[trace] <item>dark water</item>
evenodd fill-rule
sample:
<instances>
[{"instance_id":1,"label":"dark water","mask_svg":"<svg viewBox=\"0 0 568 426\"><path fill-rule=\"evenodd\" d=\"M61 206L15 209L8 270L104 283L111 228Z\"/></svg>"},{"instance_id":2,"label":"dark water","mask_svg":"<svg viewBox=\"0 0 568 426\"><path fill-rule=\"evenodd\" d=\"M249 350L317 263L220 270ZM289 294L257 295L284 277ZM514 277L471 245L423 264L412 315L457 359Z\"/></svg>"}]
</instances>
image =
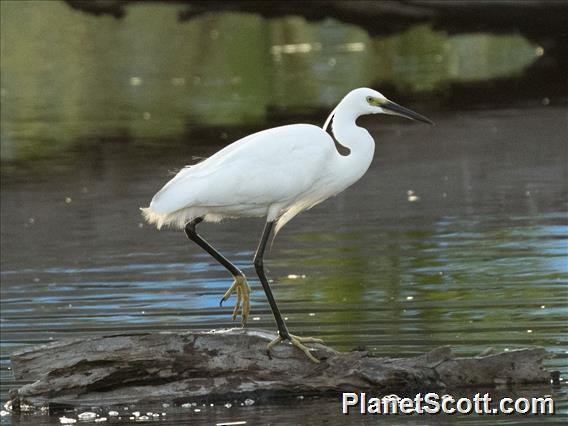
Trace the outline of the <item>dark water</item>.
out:
<instances>
[{"instance_id":1,"label":"dark water","mask_svg":"<svg viewBox=\"0 0 568 426\"><path fill-rule=\"evenodd\" d=\"M429 114L438 123L434 129L383 116L362 119L378 141L375 161L366 176L350 190L298 217L278 236L267 262L276 297L293 333L320 336L331 346L343 351L362 345L385 355L412 355L449 343L458 354L476 354L489 347L505 350L533 345L545 346L554 356L546 366L568 373L566 334L568 255L566 108L541 108ZM230 307L218 308L218 300L230 282L226 272L188 242L182 232L157 231L143 224L137 208L145 204L173 170L196 156L206 156L218 148L211 146L183 147L168 153L152 145L146 146L95 143L89 148L58 159L43 160L28 169L20 168L2 178L2 400L15 383L10 380L8 353L26 346L67 337L114 332L231 328ZM204 407L200 414L181 409L170 411L170 422L198 419L211 423L229 418L257 423L319 422L319 409L334 415L341 409L337 401L305 401L289 406L267 404L250 407ZM203 233L251 277L255 277L251 261L263 223L253 219L202 225ZM275 328L258 281L252 280L252 327ZM567 410L565 390L535 389L537 394L554 394L559 409ZM419 418L407 421L423 424L431 420ZM47 423L47 417L29 419Z\"/></svg>"},{"instance_id":2,"label":"dark water","mask_svg":"<svg viewBox=\"0 0 568 426\"><path fill-rule=\"evenodd\" d=\"M203 329L232 327L230 304L220 309L217 302L230 283L227 273L177 231L157 231L143 223L139 211L176 169L214 152L223 145L254 130L306 117L319 124L326 118L317 112L331 109L348 90L360 86L385 87L417 103L408 105L435 120L434 129L392 117L367 117L360 120L377 139L376 159L366 176L350 190L295 218L279 235L266 261L277 301L295 334L318 336L340 351L362 346L385 355L411 356L448 343L457 354L472 355L491 347L502 351L539 344L554 354L546 366L568 375L567 315L568 311L568 162L566 88L546 81L529 102L522 98L523 80L506 96L508 108L497 108L493 98L476 92L477 111L465 96L456 108L443 107L450 85L477 83L497 78L520 78L531 63L548 60L546 47L538 46L516 34L447 34L422 25L392 36L372 38L362 29L331 20L311 24L298 17L268 20L249 14L210 14L181 25L176 22L176 6L136 6L121 21L84 15L58 2L1 2L1 242L0 399L5 402L8 390L17 386L10 369L9 354L16 350L62 338L121 332ZM336 400L304 398L291 402L258 401L251 407L232 400L232 407L135 407L120 412L167 412L161 423L217 423L230 420L258 424L376 423L376 418L339 418L340 404ZM203 234L253 279L252 256L264 223L250 219L202 225ZM527 418L429 417L386 418L391 424L484 423L526 424ZM566 420L568 398L565 387L556 390L548 386L496 391L509 395L553 395L563 416L538 420L551 423ZM251 327L274 328L272 317L258 282L253 280ZM38 416L15 418L4 416L1 423L58 424L58 417Z\"/></svg>"}]
</instances>

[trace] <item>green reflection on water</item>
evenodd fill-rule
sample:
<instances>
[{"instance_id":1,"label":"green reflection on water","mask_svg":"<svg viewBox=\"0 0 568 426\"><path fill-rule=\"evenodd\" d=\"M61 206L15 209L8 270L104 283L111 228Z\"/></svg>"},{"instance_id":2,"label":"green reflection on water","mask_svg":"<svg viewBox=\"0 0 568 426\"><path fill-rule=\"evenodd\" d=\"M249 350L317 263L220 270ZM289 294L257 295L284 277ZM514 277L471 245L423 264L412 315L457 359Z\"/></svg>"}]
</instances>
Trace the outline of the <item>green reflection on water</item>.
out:
<instances>
[{"instance_id":1,"label":"green reflection on water","mask_svg":"<svg viewBox=\"0 0 568 426\"><path fill-rule=\"evenodd\" d=\"M372 38L360 28L330 20L311 24L298 17L269 20L251 14L209 14L183 24L176 21L177 7L170 5L141 5L130 8L125 20L91 16L72 10L62 2L27 1L23 2L1 2L1 84L2 118L1 151L3 160L25 159L56 154L85 139L102 136L134 139L183 137L188 125L256 125L266 122L268 108L296 112L304 109L329 108L350 89L379 82L391 83L400 90L409 92L442 90L452 82L481 80L518 73L538 56L534 47L519 35L495 36L482 34L450 36L421 25L391 37Z\"/></svg>"},{"instance_id":2,"label":"green reflection on water","mask_svg":"<svg viewBox=\"0 0 568 426\"><path fill-rule=\"evenodd\" d=\"M530 341L534 344L551 344L562 332L568 272L566 268L566 228L526 224L513 225L494 228L487 222L467 231L467 224L453 221L429 229L392 231L379 233L350 232L322 233L300 233L294 235L295 246L280 259L271 262L280 270L293 263L297 277L280 278L280 282L287 285L286 298L291 301L301 300L319 311L319 323L339 323L344 330L351 323L356 330L354 339L346 338L338 344L344 349L359 345L367 334L369 342L376 342L378 334L386 343L382 351L400 352L400 346L409 345L417 323L420 324L421 344L432 347L441 344L468 346L471 352L488 344L497 346ZM531 333L536 326L541 328L539 335Z\"/></svg>"}]
</instances>

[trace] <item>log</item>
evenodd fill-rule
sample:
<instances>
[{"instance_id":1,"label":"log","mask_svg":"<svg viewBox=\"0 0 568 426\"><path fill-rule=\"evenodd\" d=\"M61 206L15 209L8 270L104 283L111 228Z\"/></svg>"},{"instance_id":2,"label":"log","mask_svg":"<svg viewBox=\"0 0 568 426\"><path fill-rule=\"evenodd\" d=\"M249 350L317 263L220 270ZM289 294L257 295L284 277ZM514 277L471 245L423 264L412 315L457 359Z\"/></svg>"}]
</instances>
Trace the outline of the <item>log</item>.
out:
<instances>
[{"instance_id":1,"label":"log","mask_svg":"<svg viewBox=\"0 0 568 426\"><path fill-rule=\"evenodd\" d=\"M288 344L277 345L267 356L266 345L276 334L267 331L250 329L230 329L208 332L119 334L82 339L70 339L30 348L11 355L13 370L17 381L34 381L9 394L14 409L23 404L39 407L47 405L82 406L149 403L158 401L179 404L189 401L225 401L237 398L253 397L264 400L275 397L318 395L371 391L383 394L404 394L469 387L480 388L505 384L550 383L550 373L543 368L542 361L550 355L542 348L521 349L498 353L486 353L473 357L454 357L449 347L440 347L420 356L409 358L385 358L365 350L341 353L322 344L310 344L321 363L314 364L299 350Z\"/></svg>"}]
</instances>

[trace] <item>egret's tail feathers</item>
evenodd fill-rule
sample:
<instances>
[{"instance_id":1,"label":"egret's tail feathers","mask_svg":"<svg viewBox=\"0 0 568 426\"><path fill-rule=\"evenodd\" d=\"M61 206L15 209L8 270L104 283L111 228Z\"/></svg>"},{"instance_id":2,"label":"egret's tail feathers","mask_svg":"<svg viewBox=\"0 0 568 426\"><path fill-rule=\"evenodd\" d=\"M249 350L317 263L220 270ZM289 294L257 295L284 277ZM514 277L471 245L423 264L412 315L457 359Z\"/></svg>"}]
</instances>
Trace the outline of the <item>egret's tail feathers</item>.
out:
<instances>
[{"instance_id":1,"label":"egret's tail feathers","mask_svg":"<svg viewBox=\"0 0 568 426\"><path fill-rule=\"evenodd\" d=\"M145 208L140 208L142 214L147 222L151 224L155 224L159 230L160 229L165 226L181 229L192 219L194 218L188 209L183 209L170 213L158 213L154 211L150 206Z\"/></svg>"},{"instance_id":2,"label":"egret's tail feathers","mask_svg":"<svg viewBox=\"0 0 568 426\"><path fill-rule=\"evenodd\" d=\"M156 213L149 207L142 208L141 206L140 210L141 210L143 216L148 223L156 225L158 229L161 229L164 224L164 216L165 215Z\"/></svg>"}]
</instances>

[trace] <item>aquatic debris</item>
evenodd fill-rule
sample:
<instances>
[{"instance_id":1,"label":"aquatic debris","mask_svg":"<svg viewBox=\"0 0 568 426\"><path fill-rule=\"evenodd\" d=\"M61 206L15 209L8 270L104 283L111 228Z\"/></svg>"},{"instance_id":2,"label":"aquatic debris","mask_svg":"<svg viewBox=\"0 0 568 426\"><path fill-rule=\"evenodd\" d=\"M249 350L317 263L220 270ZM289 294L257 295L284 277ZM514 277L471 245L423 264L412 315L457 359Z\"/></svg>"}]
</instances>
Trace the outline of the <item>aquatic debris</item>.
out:
<instances>
[{"instance_id":1,"label":"aquatic debris","mask_svg":"<svg viewBox=\"0 0 568 426\"><path fill-rule=\"evenodd\" d=\"M246 421L235 421L231 422L227 422L217 423L216 426L228 426L243 425L247 423Z\"/></svg>"},{"instance_id":2,"label":"aquatic debris","mask_svg":"<svg viewBox=\"0 0 568 426\"><path fill-rule=\"evenodd\" d=\"M77 422L77 420L73 418L68 418L64 416L59 418L59 422L62 424L73 424Z\"/></svg>"},{"instance_id":3,"label":"aquatic debris","mask_svg":"<svg viewBox=\"0 0 568 426\"><path fill-rule=\"evenodd\" d=\"M145 415L143 415L136 418L137 421L142 421L149 420L149 417Z\"/></svg>"},{"instance_id":4,"label":"aquatic debris","mask_svg":"<svg viewBox=\"0 0 568 426\"><path fill-rule=\"evenodd\" d=\"M11 355L14 373L17 380L37 380L20 388L13 402L44 404L47 398L56 399L64 395L69 404L82 405L100 395L90 390L93 382L120 374L131 374L135 365L138 371L150 371L151 377L156 377L156 357L160 356L162 371L171 372L181 361L193 360L192 369L202 375L188 378L183 375L166 384L157 384L150 390L161 402L172 401L188 402L187 386L202 386L203 379L212 373L207 370L211 351L216 350L215 374L233 374L237 366L247 373L238 376L239 382L213 381L211 386L189 397L201 399L214 395L206 404L224 405L229 401L235 409L251 395L241 397L236 403L233 398L235 386L242 386L251 392L261 393L276 386L281 390L272 397L306 395L308 391L312 393L316 382L310 381L314 366L286 344L273 352L273 356L279 363L271 362L266 356L266 344L274 338L275 333L261 330L231 329L222 332L158 333L93 337L83 340L73 338L71 353L69 340L29 349ZM427 354L401 360L394 358L389 361L388 368L383 367L385 359L372 357L365 351L339 353L328 347L315 344L318 356L326 358L326 368L317 372L317 385L325 384L326 389L340 390L343 383L355 383L362 391L370 389L369 379L361 380L361 369L345 369L345 365L357 365L364 361L365 374L372 378L374 387L381 387L386 394L391 390L413 392L413 386L432 387L442 384L448 388L459 386L481 386L490 382L492 386L496 371L512 383L549 383L550 375L541 363L549 354L541 348L508 351L491 355L460 358L453 356L448 347L436 348ZM140 406L128 406L125 402L137 403L147 399L150 394L140 394L139 388L126 382L120 389L123 404L118 411L125 421ZM95 377L86 376L73 360L80 357L98 361L102 366ZM420 299L420 294L407 293L395 298L409 309ZM113 348L119 346L124 349L124 354L116 360L114 352L100 348ZM200 344L193 346L191 355L183 350L197 338ZM283 375L281 367L288 363L290 374ZM116 397L99 403L116 403ZM52 379L47 385L43 382L47 374ZM203 416L208 410L199 403ZM104 412L94 409L101 416L106 415L109 409ZM412 302L404 300L410 294L414 297ZM73 414L67 414L76 418L83 408ZM539 330L533 329L531 336L538 335ZM152 354L147 353L147 347L152 347ZM119 416L108 417L111 422ZM525 328L520 334L527 336ZM181 409L189 412L192 408ZM129 411L121 411L126 406Z\"/></svg>"},{"instance_id":5,"label":"aquatic debris","mask_svg":"<svg viewBox=\"0 0 568 426\"><path fill-rule=\"evenodd\" d=\"M420 197L417 196L413 190L408 190L407 193L408 201L410 202L414 202L420 200Z\"/></svg>"},{"instance_id":6,"label":"aquatic debris","mask_svg":"<svg viewBox=\"0 0 568 426\"><path fill-rule=\"evenodd\" d=\"M255 400L249 398L245 400L244 403L247 406L252 406L255 402Z\"/></svg>"},{"instance_id":7,"label":"aquatic debris","mask_svg":"<svg viewBox=\"0 0 568 426\"><path fill-rule=\"evenodd\" d=\"M0 417L2 417L6 416L10 414L10 412L5 410L1 410L3 411L0 411Z\"/></svg>"},{"instance_id":8,"label":"aquatic debris","mask_svg":"<svg viewBox=\"0 0 568 426\"><path fill-rule=\"evenodd\" d=\"M119 415L120 414L116 411L109 411L108 414L109 417L114 417Z\"/></svg>"},{"instance_id":9,"label":"aquatic debris","mask_svg":"<svg viewBox=\"0 0 568 426\"><path fill-rule=\"evenodd\" d=\"M196 409L195 407L194 412L201 412L201 409L197 408Z\"/></svg>"},{"instance_id":10,"label":"aquatic debris","mask_svg":"<svg viewBox=\"0 0 568 426\"><path fill-rule=\"evenodd\" d=\"M192 404L188 402L189 403L184 403L180 406L183 408L189 408L193 405Z\"/></svg>"},{"instance_id":11,"label":"aquatic debris","mask_svg":"<svg viewBox=\"0 0 568 426\"><path fill-rule=\"evenodd\" d=\"M84 412L79 414L78 415L78 419L83 420L89 420L93 419L97 417L97 414L93 412Z\"/></svg>"},{"instance_id":12,"label":"aquatic debris","mask_svg":"<svg viewBox=\"0 0 568 426\"><path fill-rule=\"evenodd\" d=\"M231 403L227 403L223 405L227 408L231 408L232 406L232 404Z\"/></svg>"},{"instance_id":13,"label":"aquatic debris","mask_svg":"<svg viewBox=\"0 0 568 426\"><path fill-rule=\"evenodd\" d=\"M94 420L96 423L105 422L108 420L106 417L99 417L101 418L97 418Z\"/></svg>"},{"instance_id":14,"label":"aquatic debris","mask_svg":"<svg viewBox=\"0 0 568 426\"><path fill-rule=\"evenodd\" d=\"M132 415L137 418L138 417L140 416L140 412L138 411L134 411L136 412L132 412Z\"/></svg>"}]
</instances>

